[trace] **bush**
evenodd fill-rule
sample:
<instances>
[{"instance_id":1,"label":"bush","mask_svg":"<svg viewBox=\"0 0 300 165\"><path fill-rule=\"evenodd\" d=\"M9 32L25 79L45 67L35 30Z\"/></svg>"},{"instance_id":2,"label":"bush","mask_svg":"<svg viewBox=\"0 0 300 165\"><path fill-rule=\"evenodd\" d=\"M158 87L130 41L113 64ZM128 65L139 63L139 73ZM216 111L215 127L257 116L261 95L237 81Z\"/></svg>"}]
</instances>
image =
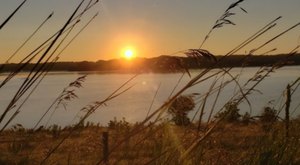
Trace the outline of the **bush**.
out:
<instances>
[{"instance_id":1,"label":"bush","mask_svg":"<svg viewBox=\"0 0 300 165\"><path fill-rule=\"evenodd\" d=\"M273 108L268 107L264 107L263 111L260 117L260 121L264 122L265 123L269 123L274 122L276 121L278 117L277 116L277 111Z\"/></svg>"},{"instance_id":2,"label":"bush","mask_svg":"<svg viewBox=\"0 0 300 165\"><path fill-rule=\"evenodd\" d=\"M251 116L247 111L242 117L241 122L244 124L248 124L254 121L253 117L251 117Z\"/></svg>"},{"instance_id":3,"label":"bush","mask_svg":"<svg viewBox=\"0 0 300 165\"><path fill-rule=\"evenodd\" d=\"M174 121L176 125L182 126L186 126L190 124L190 120L187 116L188 112L192 110L195 106L195 101L194 103L193 95L182 95L180 96L174 100L170 107L169 107L168 111L172 116L172 121Z\"/></svg>"},{"instance_id":4,"label":"bush","mask_svg":"<svg viewBox=\"0 0 300 165\"><path fill-rule=\"evenodd\" d=\"M225 106L225 110L216 114L215 117L216 118L222 119L227 122L235 122L239 121L239 120L241 116L239 113L240 108L239 110L237 106L238 104L235 102L228 102Z\"/></svg>"},{"instance_id":5,"label":"bush","mask_svg":"<svg viewBox=\"0 0 300 165\"><path fill-rule=\"evenodd\" d=\"M115 118L114 116L114 120L110 120L108 124L108 128L110 129L123 130L128 130L130 127L129 121L128 123L124 117L123 116L122 120L117 120L116 116Z\"/></svg>"},{"instance_id":6,"label":"bush","mask_svg":"<svg viewBox=\"0 0 300 165\"><path fill-rule=\"evenodd\" d=\"M186 126L190 124L191 123L189 118L185 115L186 116L182 116L177 115L176 117L175 115L172 119L172 121L174 121L176 125L181 126Z\"/></svg>"}]
</instances>

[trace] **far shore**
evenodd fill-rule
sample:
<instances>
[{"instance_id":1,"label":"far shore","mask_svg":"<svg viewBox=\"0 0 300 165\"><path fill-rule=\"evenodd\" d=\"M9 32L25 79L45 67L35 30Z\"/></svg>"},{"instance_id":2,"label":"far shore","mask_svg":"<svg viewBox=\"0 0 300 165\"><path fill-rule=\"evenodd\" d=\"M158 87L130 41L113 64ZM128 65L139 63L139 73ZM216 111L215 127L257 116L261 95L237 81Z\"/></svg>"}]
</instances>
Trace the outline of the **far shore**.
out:
<instances>
[{"instance_id":1,"label":"far shore","mask_svg":"<svg viewBox=\"0 0 300 165\"><path fill-rule=\"evenodd\" d=\"M296 54L291 56L285 54L281 55L273 55L255 56L237 55L229 56L222 60L217 62L212 60L206 59L204 57L195 59L190 57L164 56L166 55L150 58L137 58L129 60L121 59L116 59L104 61L105 60L99 60L95 62L84 61L78 62L57 62L51 69L52 72L74 72L78 71L83 72L90 72L103 74L118 73L173 73L185 71L187 69L203 69L207 68L246 67L256 67L277 65L288 66L295 66L300 65L300 54ZM4 73L14 71L20 68L21 64L15 63L11 63L7 64L1 64L1 72ZM21 69L22 72L28 72L32 70L35 64L34 63L30 63ZM224 56L216 56L217 60L222 58Z\"/></svg>"}]
</instances>

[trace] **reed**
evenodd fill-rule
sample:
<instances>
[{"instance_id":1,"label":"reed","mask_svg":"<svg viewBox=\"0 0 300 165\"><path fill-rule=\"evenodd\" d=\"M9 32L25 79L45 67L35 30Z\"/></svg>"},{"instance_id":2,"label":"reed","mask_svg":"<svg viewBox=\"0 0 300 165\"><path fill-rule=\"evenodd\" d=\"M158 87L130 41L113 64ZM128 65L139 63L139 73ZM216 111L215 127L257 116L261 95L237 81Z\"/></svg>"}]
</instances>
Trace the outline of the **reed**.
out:
<instances>
[{"instance_id":1,"label":"reed","mask_svg":"<svg viewBox=\"0 0 300 165\"><path fill-rule=\"evenodd\" d=\"M12 18L19 10L25 3L27 0L23 0L23 2L12 12L9 16L0 26L0 31Z\"/></svg>"},{"instance_id":2,"label":"reed","mask_svg":"<svg viewBox=\"0 0 300 165\"><path fill-rule=\"evenodd\" d=\"M20 67L15 71L9 74L7 78L1 83L1 87L2 87L12 78L16 75L31 61L44 49L46 49L45 51L40 57L38 61L34 66L23 83L20 87L18 91L15 95L6 109L2 114L0 119L0 123L1 123L9 111L13 108L15 104L33 85L40 77L51 69L51 67L47 67L48 63L48 62L62 43L63 43L65 39L68 36L67 34L64 38L51 54L47 57L46 61L41 62L47 55L50 50L54 45L59 38L64 32L68 31L69 35L70 32L78 22L77 18L79 18L93 6L97 3L97 1L93 2L95 3L89 2L82 12L77 15L75 15L81 6L84 1L82 1L75 11L74 11L72 15L63 27L62 29L61 29L55 34L42 44L40 46L27 56L19 63ZM67 28L69 24L77 19L77 21L73 25L68 28ZM60 55L65 48L71 43L69 41L69 44L61 51L59 55ZM71 40L72 42L74 39L79 33ZM29 58L25 63L21 63L28 59ZM49 43L50 44L46 45L45 44L49 42ZM58 56L55 58L54 59L58 58ZM16 112L14 116L17 114ZM45 47L42 49L40 48ZM34 52L39 51L36 53ZM50 40L53 39L52 41Z\"/></svg>"},{"instance_id":3,"label":"reed","mask_svg":"<svg viewBox=\"0 0 300 165\"><path fill-rule=\"evenodd\" d=\"M290 112L291 96L291 91L290 86L288 83L286 90L286 100L285 107L286 105L285 110L285 122L286 136L287 140L289 137L289 130L290 116Z\"/></svg>"}]
</instances>

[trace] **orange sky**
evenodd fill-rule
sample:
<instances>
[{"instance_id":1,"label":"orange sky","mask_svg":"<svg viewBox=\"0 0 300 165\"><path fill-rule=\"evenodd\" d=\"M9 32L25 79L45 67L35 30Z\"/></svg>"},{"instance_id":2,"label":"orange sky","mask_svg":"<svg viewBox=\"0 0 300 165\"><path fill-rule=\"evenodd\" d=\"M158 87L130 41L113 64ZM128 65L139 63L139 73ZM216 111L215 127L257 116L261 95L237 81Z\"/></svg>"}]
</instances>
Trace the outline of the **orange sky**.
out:
<instances>
[{"instance_id":1,"label":"orange sky","mask_svg":"<svg viewBox=\"0 0 300 165\"><path fill-rule=\"evenodd\" d=\"M95 12L100 11L99 15L90 25L66 50L61 57L60 61L96 61L100 59L106 59L120 58L127 47L133 48L137 57L149 57L158 56L164 54L172 54L179 51L191 48L198 48L201 42L215 21L234 0L215 1L209 0L205 0L201 1L197 0L153 0L149 1L141 0L103 0L95 7L83 18L73 34L81 28ZM203 47L216 55L226 53L267 23L278 16L282 15L283 19L279 22L277 27L255 42L239 52L240 53L248 52L262 43L296 23L300 21L299 0L266 0L263 2L259 0L241 2L241 6L248 11L248 15L239 9L233 11L237 14L230 19L238 25L234 26L228 25L213 32L211 37ZM46 25L20 52L11 62L15 62L32 50L39 44L60 28L80 1L42 0L31 0L21 9L7 26L0 31L0 45L1 55L0 59L3 63L26 39L42 21L45 18L54 10L54 16ZM288 52L298 44L299 44L300 28L297 28L265 48L259 53L275 48L279 50L273 53L279 53ZM22 0L11 0L9 1L0 2L0 22L2 22Z\"/></svg>"}]
</instances>

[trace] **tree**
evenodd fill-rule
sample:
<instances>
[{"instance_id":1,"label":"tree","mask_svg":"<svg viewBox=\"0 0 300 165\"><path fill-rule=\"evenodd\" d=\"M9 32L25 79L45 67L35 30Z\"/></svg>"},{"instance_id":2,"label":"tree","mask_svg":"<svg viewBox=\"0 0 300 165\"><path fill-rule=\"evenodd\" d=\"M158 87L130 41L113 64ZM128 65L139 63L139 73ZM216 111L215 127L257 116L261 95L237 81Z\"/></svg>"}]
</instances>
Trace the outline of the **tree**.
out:
<instances>
[{"instance_id":1,"label":"tree","mask_svg":"<svg viewBox=\"0 0 300 165\"><path fill-rule=\"evenodd\" d=\"M187 115L195 106L195 101L194 103L193 95L181 95L174 100L168 110L168 111L172 116L173 117L172 119L175 123L177 125L182 126L186 126L190 124L190 120Z\"/></svg>"}]
</instances>

